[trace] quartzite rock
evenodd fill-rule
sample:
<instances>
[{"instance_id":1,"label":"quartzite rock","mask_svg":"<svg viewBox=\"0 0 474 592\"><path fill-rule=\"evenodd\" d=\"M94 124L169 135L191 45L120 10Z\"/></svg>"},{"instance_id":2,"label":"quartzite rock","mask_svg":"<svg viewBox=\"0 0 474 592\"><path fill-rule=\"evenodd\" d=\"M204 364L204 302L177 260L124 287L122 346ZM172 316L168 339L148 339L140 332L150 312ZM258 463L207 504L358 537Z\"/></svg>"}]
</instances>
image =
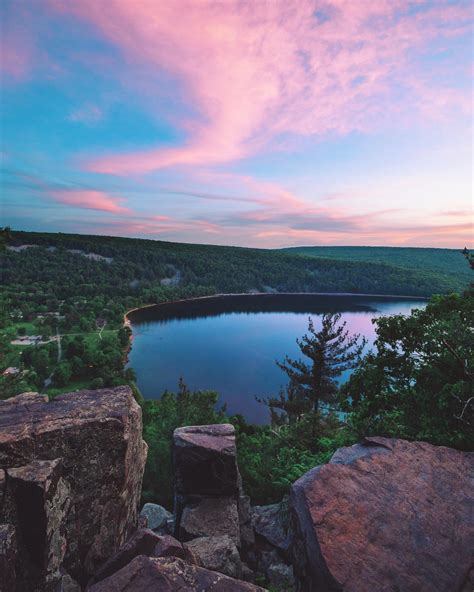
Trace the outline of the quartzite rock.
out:
<instances>
[{"instance_id":1,"label":"quartzite rock","mask_svg":"<svg viewBox=\"0 0 474 592\"><path fill-rule=\"evenodd\" d=\"M356 592L400 590L404 592L450 592L462 590L468 579L473 559L474 539L472 478L474 474L474 454L417 442L368 437L362 444L339 450L330 463L311 470L294 484L291 491L290 508L294 532L294 566L298 591L332 591Z\"/></svg>"},{"instance_id":2,"label":"quartzite rock","mask_svg":"<svg viewBox=\"0 0 474 592\"><path fill-rule=\"evenodd\" d=\"M183 508L178 534L178 538L183 541L188 541L196 538L208 536L218 536L229 535L236 545L240 547L240 533L239 518L237 506L237 501L233 498L198 498L193 502L191 502Z\"/></svg>"},{"instance_id":3,"label":"quartzite rock","mask_svg":"<svg viewBox=\"0 0 474 592\"><path fill-rule=\"evenodd\" d=\"M189 563L196 564L198 563L196 558L192 552L176 539L169 535L160 536L160 539L156 545L153 554L154 557L174 557L182 559Z\"/></svg>"},{"instance_id":4,"label":"quartzite rock","mask_svg":"<svg viewBox=\"0 0 474 592\"><path fill-rule=\"evenodd\" d=\"M249 583L230 578L222 574L204 569L175 558L151 558L140 555L125 567L115 574L90 588L90 592L141 592L145 591L176 592L264 592L264 589Z\"/></svg>"},{"instance_id":5,"label":"quartzite rock","mask_svg":"<svg viewBox=\"0 0 474 592\"><path fill-rule=\"evenodd\" d=\"M184 544L197 558L201 566L207 569L221 573L237 579L242 578L242 564L238 550L234 542L229 536L225 535L224 536L206 537L194 539L194 540Z\"/></svg>"},{"instance_id":6,"label":"quartzite rock","mask_svg":"<svg viewBox=\"0 0 474 592\"><path fill-rule=\"evenodd\" d=\"M288 511L288 502L285 498L281 503L262 506L255 506L252 508L253 514L253 522L255 533L282 552L287 557L291 541Z\"/></svg>"},{"instance_id":7,"label":"quartzite rock","mask_svg":"<svg viewBox=\"0 0 474 592\"><path fill-rule=\"evenodd\" d=\"M17 555L16 534L14 525L9 524L0 524L0 592L16 591L16 567L15 569Z\"/></svg>"},{"instance_id":8,"label":"quartzite rock","mask_svg":"<svg viewBox=\"0 0 474 592\"><path fill-rule=\"evenodd\" d=\"M168 521L173 519L172 513L168 511L163 507L157 504L150 503L146 503L143 507L140 513L140 517L146 518L146 526L150 529L156 531L167 529L166 528Z\"/></svg>"},{"instance_id":9,"label":"quartzite rock","mask_svg":"<svg viewBox=\"0 0 474 592\"><path fill-rule=\"evenodd\" d=\"M64 562L65 569L76 579L84 581L125 542L136 526L143 471L146 457L146 445L142 439L141 411L128 386L94 391L82 391L59 396L49 402L43 395L28 393L0 403L0 467L8 470L25 466L36 460L61 460L61 474L71 489L71 509L66 523L68 548Z\"/></svg>"},{"instance_id":10,"label":"quartzite rock","mask_svg":"<svg viewBox=\"0 0 474 592\"><path fill-rule=\"evenodd\" d=\"M7 474L6 503L2 508L0 521L10 520L16 529L18 551L16 568L17 579L21 580L20 586L26 589L30 586L52 588L61 576L60 572L66 552L67 543L66 536L66 523L69 513L71 501L70 496L70 486L61 476L61 461L57 459L52 461L42 461L36 460L22 467L8 469Z\"/></svg>"},{"instance_id":11,"label":"quartzite rock","mask_svg":"<svg viewBox=\"0 0 474 592\"><path fill-rule=\"evenodd\" d=\"M174 452L175 488L178 495L229 496L236 494L238 490L238 472L236 460L235 429L231 424L216 424L218 425L195 426L185 427L176 429L173 436Z\"/></svg>"},{"instance_id":12,"label":"quartzite rock","mask_svg":"<svg viewBox=\"0 0 474 592\"><path fill-rule=\"evenodd\" d=\"M156 545L160 542L161 537L149 529L141 528L134 533L121 549L102 566L96 573L92 581L97 582L102 580L108 577L122 568L139 555L153 556Z\"/></svg>"}]
</instances>

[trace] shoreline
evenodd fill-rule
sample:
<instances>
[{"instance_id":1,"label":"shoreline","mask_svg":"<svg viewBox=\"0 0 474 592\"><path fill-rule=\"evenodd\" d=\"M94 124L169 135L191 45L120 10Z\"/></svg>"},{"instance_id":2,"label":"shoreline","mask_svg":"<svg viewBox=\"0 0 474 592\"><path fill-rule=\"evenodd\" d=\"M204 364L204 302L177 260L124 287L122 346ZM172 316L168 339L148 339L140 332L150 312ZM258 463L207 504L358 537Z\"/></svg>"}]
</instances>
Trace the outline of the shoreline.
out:
<instances>
[{"instance_id":1,"label":"shoreline","mask_svg":"<svg viewBox=\"0 0 474 592\"><path fill-rule=\"evenodd\" d=\"M362 297L385 298L389 299L396 298L406 300L418 300L429 301L431 297L419 296L383 294L352 293L332 292L277 292L273 293L265 292L257 292L253 293L217 293L217 294L172 300L168 300L161 302L144 305L130 309L124 313L123 322L124 326L131 328L132 322L128 317L131 313L153 307L165 306L170 304L174 304L206 300L215 298L238 297L284 296L327 296Z\"/></svg>"}]
</instances>

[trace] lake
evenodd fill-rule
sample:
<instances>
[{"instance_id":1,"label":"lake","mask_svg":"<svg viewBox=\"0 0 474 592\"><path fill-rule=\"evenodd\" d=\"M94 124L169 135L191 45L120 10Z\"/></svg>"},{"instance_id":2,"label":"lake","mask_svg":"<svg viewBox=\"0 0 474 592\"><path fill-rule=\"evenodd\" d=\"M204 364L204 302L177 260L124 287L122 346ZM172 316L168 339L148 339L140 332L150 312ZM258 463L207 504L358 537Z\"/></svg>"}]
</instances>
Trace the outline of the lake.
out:
<instances>
[{"instance_id":1,"label":"lake","mask_svg":"<svg viewBox=\"0 0 474 592\"><path fill-rule=\"evenodd\" d=\"M180 376L192 390L211 389L219 392L221 403L226 403L229 414L240 413L251 423L266 423L269 419L268 408L255 401L255 397L275 395L287 383L286 376L275 364L275 360L283 360L286 354L293 358L302 356L295 340L306 332L310 315L317 327L321 326L318 320L324 312L341 312L350 333L359 333L367 338L369 348L373 345L375 334L372 320L382 315L409 314L411 309L424 307L427 301L412 298L341 295L268 294L211 297L163 304L134 311L128 314L132 329L132 344L128 365L136 370L137 384L145 398L159 398L163 390L176 391Z\"/></svg>"}]
</instances>

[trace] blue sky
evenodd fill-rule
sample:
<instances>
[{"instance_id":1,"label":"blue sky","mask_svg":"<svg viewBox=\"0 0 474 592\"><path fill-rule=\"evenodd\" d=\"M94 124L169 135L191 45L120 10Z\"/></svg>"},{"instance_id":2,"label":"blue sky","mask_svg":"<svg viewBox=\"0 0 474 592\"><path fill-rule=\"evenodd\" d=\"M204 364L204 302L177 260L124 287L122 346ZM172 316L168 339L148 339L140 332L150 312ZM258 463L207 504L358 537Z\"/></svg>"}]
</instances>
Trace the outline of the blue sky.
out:
<instances>
[{"instance_id":1,"label":"blue sky","mask_svg":"<svg viewBox=\"0 0 474 592\"><path fill-rule=\"evenodd\" d=\"M107 234L194 242L269 247L304 244L387 245L459 247L472 242L472 114L471 97L472 15L470 2L412 2L385 0L357 3L340 0L284 2L279 0L249 4L237 2L122 0L98 1L21 0L2 2L1 203L3 223L19 229Z\"/></svg>"}]
</instances>

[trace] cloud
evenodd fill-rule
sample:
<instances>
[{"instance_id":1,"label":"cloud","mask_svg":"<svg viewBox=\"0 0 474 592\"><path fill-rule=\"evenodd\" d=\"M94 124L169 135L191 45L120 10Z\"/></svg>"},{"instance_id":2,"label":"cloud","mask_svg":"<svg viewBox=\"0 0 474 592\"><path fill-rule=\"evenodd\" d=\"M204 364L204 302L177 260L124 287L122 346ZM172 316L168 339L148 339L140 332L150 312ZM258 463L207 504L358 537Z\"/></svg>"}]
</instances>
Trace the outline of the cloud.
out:
<instances>
[{"instance_id":1,"label":"cloud","mask_svg":"<svg viewBox=\"0 0 474 592\"><path fill-rule=\"evenodd\" d=\"M131 210L120 205L121 199L113 197L104 192L95 190L87 190L77 189L79 190L51 191L51 197L59 203L76 207L81 208L117 214L129 214Z\"/></svg>"},{"instance_id":2,"label":"cloud","mask_svg":"<svg viewBox=\"0 0 474 592\"><path fill-rule=\"evenodd\" d=\"M69 13L94 25L101 35L123 52L125 63L141 65L151 80L166 72L176 81L179 98L197 110L198 115L191 120L188 115L179 122L189 138L181 147L163 148L108 155L87 160L87 168L92 171L121 175L147 172L173 166L217 165L250 156L266 148L276 149L291 145L293 137L369 131L382 126L398 125L405 120L439 116L453 109L469 109L469 90L443 84L435 63L431 64L429 77L420 75L419 60L435 45L447 39L468 34L470 29L470 8L467 3L456 6L448 2L421 2L416 5L400 0L361 1L327 0L315 13L314 2L307 0L290 3L281 1L248 3L230 0L226 2L184 0L157 3L153 0L110 0L105 11L103 4L94 0L67 3L50 0L56 11Z\"/></svg>"}]
</instances>

